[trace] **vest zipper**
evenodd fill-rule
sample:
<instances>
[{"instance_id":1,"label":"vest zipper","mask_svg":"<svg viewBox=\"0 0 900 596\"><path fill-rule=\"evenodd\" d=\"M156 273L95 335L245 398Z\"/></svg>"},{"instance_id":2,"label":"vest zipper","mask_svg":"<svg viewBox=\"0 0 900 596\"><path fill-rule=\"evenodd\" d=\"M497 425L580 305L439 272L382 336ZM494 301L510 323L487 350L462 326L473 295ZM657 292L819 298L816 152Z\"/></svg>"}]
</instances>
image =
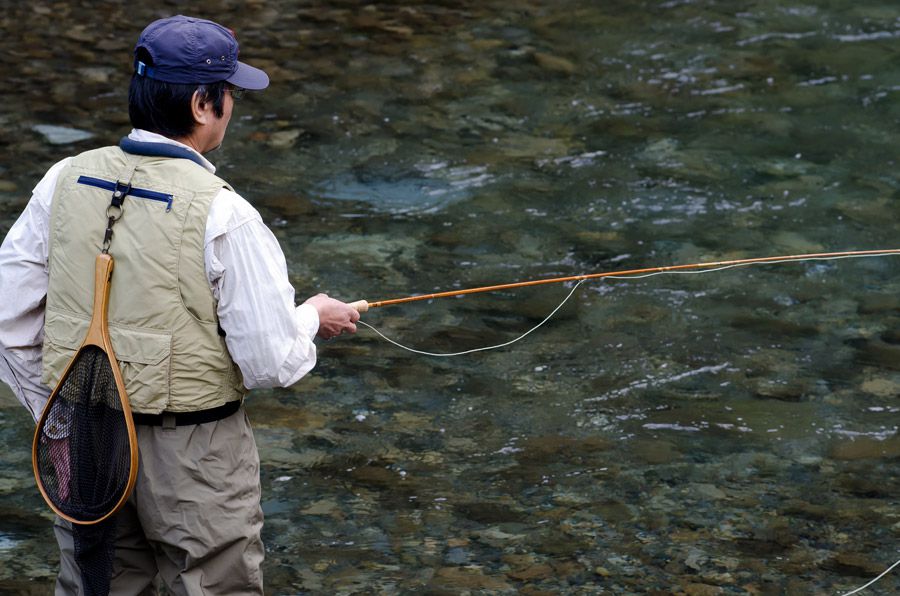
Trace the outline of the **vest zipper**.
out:
<instances>
[{"instance_id":1,"label":"vest zipper","mask_svg":"<svg viewBox=\"0 0 900 596\"><path fill-rule=\"evenodd\" d=\"M128 194L134 197L163 202L167 204L166 212L171 211L173 200L173 195L150 190L132 187ZM116 183L97 178L86 176L79 176L77 183L112 191L116 190Z\"/></svg>"}]
</instances>

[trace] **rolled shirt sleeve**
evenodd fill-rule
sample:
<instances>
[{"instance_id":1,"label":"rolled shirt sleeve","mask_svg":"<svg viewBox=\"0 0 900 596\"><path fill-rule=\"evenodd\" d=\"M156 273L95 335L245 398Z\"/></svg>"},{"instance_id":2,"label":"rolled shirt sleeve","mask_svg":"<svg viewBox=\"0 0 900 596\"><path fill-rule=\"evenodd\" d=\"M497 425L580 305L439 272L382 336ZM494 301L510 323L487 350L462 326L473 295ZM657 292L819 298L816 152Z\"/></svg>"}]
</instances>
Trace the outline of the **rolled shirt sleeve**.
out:
<instances>
[{"instance_id":1,"label":"rolled shirt sleeve","mask_svg":"<svg viewBox=\"0 0 900 596\"><path fill-rule=\"evenodd\" d=\"M206 267L211 289L218 302L218 314L229 352L243 374L245 386L249 389L292 385L316 365L316 347L313 341L319 327L318 312L310 305L294 305L294 289L290 284L284 255L276 239L254 208L236 193L224 188L214 200L210 210L206 234Z\"/></svg>"}]
</instances>

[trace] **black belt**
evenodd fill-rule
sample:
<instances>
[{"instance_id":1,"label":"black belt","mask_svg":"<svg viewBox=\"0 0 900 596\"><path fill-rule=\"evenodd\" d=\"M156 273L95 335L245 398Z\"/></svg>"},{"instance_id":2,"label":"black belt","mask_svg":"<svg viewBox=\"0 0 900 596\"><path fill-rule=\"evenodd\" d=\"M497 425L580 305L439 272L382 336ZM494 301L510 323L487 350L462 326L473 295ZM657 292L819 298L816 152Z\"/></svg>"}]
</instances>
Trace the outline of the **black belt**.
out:
<instances>
[{"instance_id":1,"label":"black belt","mask_svg":"<svg viewBox=\"0 0 900 596\"><path fill-rule=\"evenodd\" d=\"M236 400L214 408L189 412L164 412L157 414L133 413L133 420L136 425L163 426L181 426L202 424L223 419L237 412L240 408L242 401Z\"/></svg>"}]
</instances>

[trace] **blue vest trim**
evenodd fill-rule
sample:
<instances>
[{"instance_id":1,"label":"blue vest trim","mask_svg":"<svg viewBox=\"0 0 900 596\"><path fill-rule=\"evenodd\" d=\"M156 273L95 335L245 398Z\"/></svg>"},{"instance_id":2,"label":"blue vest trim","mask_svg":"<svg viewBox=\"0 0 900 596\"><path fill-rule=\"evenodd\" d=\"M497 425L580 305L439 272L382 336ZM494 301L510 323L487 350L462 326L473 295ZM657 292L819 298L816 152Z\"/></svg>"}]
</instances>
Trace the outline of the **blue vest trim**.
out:
<instances>
[{"instance_id":1,"label":"blue vest trim","mask_svg":"<svg viewBox=\"0 0 900 596\"><path fill-rule=\"evenodd\" d=\"M144 142L136 141L127 137L123 137L120 141L119 146L123 151L130 154L157 157L166 157L188 159L207 169L202 160L197 154L186 148L165 143Z\"/></svg>"},{"instance_id":2,"label":"blue vest trim","mask_svg":"<svg viewBox=\"0 0 900 596\"><path fill-rule=\"evenodd\" d=\"M140 188L131 187L126 194L134 197L163 202L167 204L166 212L171 211L173 200L173 195ZM77 183L99 188L110 191L115 191L118 183L97 178L86 176L79 176Z\"/></svg>"}]
</instances>

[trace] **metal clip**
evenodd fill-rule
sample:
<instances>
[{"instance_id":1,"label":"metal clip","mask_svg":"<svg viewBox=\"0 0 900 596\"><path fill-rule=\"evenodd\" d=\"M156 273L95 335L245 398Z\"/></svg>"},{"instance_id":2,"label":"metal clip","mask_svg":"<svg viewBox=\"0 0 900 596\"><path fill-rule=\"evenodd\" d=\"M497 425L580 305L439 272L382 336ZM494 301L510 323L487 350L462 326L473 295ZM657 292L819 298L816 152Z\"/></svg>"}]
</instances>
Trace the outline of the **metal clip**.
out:
<instances>
[{"instance_id":1,"label":"metal clip","mask_svg":"<svg viewBox=\"0 0 900 596\"><path fill-rule=\"evenodd\" d=\"M110 205L106 208L106 214L108 218L107 226L102 244L102 253L107 254L110 246L113 234L113 226L122 216L124 212L123 202L125 198L131 190L131 184L124 184L117 181Z\"/></svg>"},{"instance_id":2,"label":"metal clip","mask_svg":"<svg viewBox=\"0 0 900 596\"><path fill-rule=\"evenodd\" d=\"M106 214L109 219L113 222L118 221L121 217L124 211L123 206L119 205L112 205L112 204L107 207Z\"/></svg>"}]
</instances>

